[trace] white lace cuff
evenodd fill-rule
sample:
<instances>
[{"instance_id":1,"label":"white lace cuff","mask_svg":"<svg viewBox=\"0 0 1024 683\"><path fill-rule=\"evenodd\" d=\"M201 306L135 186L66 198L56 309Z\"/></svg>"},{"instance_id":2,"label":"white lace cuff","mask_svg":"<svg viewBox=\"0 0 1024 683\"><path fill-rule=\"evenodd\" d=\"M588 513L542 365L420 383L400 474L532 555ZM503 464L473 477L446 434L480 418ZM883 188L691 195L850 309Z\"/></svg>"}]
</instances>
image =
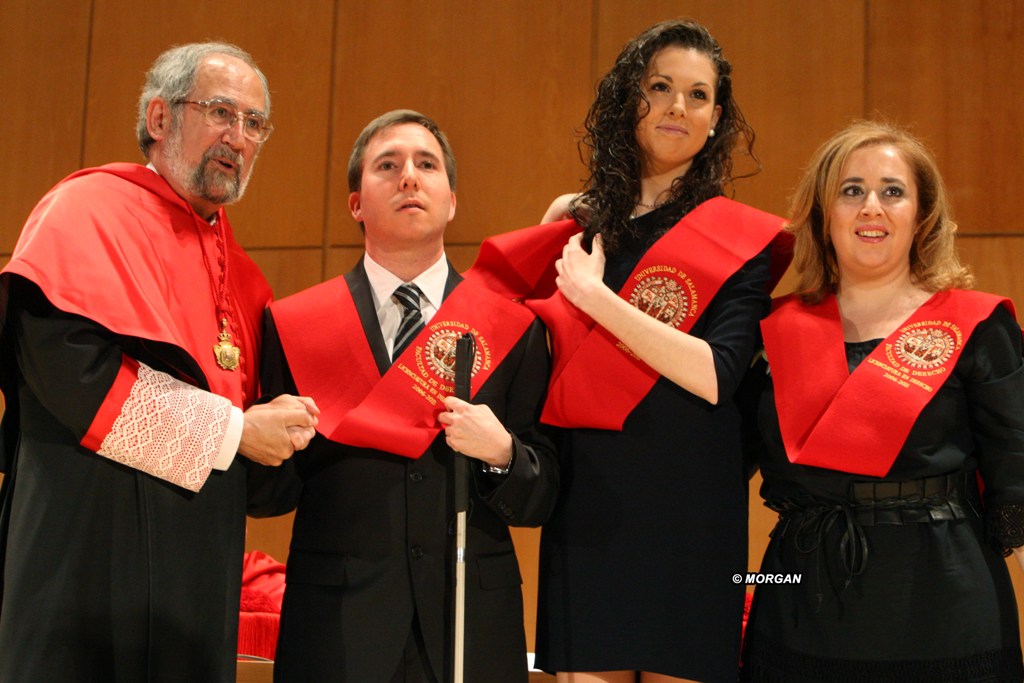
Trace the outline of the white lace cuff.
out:
<instances>
[{"instance_id":1,"label":"white lace cuff","mask_svg":"<svg viewBox=\"0 0 1024 683\"><path fill-rule=\"evenodd\" d=\"M237 452L240 443L244 422L243 411L232 404L228 427L220 449L212 467L217 470L222 471L226 471L232 463Z\"/></svg>"},{"instance_id":2,"label":"white lace cuff","mask_svg":"<svg viewBox=\"0 0 1024 683\"><path fill-rule=\"evenodd\" d=\"M127 466L147 473L192 491L198 491L205 482L224 442L230 421L232 405L228 399L190 385L140 363L137 377L110 431L104 438L97 453Z\"/></svg>"}]
</instances>

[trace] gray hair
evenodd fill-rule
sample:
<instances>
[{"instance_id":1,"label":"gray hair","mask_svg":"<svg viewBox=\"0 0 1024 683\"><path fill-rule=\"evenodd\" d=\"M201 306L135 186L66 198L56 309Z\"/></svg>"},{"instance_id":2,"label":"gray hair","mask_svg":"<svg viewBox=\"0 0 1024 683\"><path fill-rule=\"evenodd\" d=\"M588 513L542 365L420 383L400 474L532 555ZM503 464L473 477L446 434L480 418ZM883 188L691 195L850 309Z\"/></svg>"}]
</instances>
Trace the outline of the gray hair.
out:
<instances>
[{"instance_id":1,"label":"gray hair","mask_svg":"<svg viewBox=\"0 0 1024 683\"><path fill-rule=\"evenodd\" d=\"M237 58L245 63L255 71L263 87L265 102L264 115L270 116L270 94L267 79L247 52L232 44L216 42L203 42L172 47L160 55L149 70L139 99L137 119L137 136L139 147L145 157L149 159L149 148L155 141L148 132L146 117L148 106L154 98L159 97L171 103L185 99L195 85L198 69L204 58L217 53ZM178 123L177 115L173 120Z\"/></svg>"}]
</instances>

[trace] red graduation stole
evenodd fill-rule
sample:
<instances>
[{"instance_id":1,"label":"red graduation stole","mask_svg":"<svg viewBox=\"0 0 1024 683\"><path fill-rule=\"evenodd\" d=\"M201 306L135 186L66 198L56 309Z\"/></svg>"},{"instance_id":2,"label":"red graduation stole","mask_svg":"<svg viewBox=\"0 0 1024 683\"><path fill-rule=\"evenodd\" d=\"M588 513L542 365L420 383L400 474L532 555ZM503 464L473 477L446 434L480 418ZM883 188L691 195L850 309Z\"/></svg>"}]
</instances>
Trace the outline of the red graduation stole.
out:
<instances>
[{"instance_id":1,"label":"red graduation stole","mask_svg":"<svg viewBox=\"0 0 1024 683\"><path fill-rule=\"evenodd\" d=\"M553 265L569 237L580 229L572 220L505 234L484 242L479 259L466 277L480 277L491 287L509 296L528 297L527 304L541 317L551 332L554 366L541 422L561 426L621 430L623 423L661 376L610 334L565 299L555 288ZM642 258L618 295L662 322L688 332L726 280L771 242L776 249L772 287L789 263L790 236L780 232L783 219L720 196L699 205L656 242Z\"/></svg>"},{"instance_id":2,"label":"red graduation stole","mask_svg":"<svg viewBox=\"0 0 1024 683\"><path fill-rule=\"evenodd\" d=\"M471 269L464 274L465 278L479 281L490 289L511 299L532 300L546 298L557 292L555 262L561 257L563 248L572 236L583 230L574 220L564 220L517 230L487 238L481 243L478 256Z\"/></svg>"},{"instance_id":3,"label":"red graduation stole","mask_svg":"<svg viewBox=\"0 0 1024 683\"><path fill-rule=\"evenodd\" d=\"M473 282L463 280L444 301L437 313L382 377L379 372L352 296L342 276L271 304L271 311L298 391L317 400L321 413L317 430L328 439L352 446L370 448L417 459L424 453L442 429L435 416L444 409L442 400L454 392L455 341L465 332L472 333L476 340L476 354L470 390L475 395L536 318L528 309Z\"/></svg>"},{"instance_id":4,"label":"red graduation stole","mask_svg":"<svg viewBox=\"0 0 1024 683\"><path fill-rule=\"evenodd\" d=\"M4 273L16 274L34 282L55 308L90 319L117 334L174 345L192 358L204 376L186 379L232 401L235 406L247 407L257 393L256 363L260 353L260 325L265 307L271 299L271 290L259 269L237 243L223 207L216 215L223 228L225 254L230 273L227 295L234 309L230 322L233 343L241 348L241 365L234 373L219 368L212 350L221 329L202 250L200 234L212 229L157 173L139 164L116 163L74 172L47 193L30 215Z\"/></svg>"},{"instance_id":5,"label":"red graduation stole","mask_svg":"<svg viewBox=\"0 0 1024 683\"><path fill-rule=\"evenodd\" d=\"M1014 312L1011 300L982 292L949 289L935 294L861 362L851 375L848 370L838 303L832 295L816 306L804 305L794 294L781 299L774 311L761 325L775 389L775 400L784 443L789 462L870 476L883 476L890 470L919 414L949 377L965 345L978 323L987 318L999 304Z\"/></svg>"}]
</instances>

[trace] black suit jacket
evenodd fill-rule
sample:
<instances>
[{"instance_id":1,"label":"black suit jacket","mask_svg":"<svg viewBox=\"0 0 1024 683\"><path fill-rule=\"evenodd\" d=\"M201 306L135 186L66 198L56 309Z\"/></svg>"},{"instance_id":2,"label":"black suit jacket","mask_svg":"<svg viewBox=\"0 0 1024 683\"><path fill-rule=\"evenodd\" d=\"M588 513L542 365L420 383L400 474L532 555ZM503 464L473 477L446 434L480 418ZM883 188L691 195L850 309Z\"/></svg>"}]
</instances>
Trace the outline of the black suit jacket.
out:
<instances>
[{"instance_id":1,"label":"black suit jacket","mask_svg":"<svg viewBox=\"0 0 1024 683\"><path fill-rule=\"evenodd\" d=\"M450 678L454 523L451 487L453 455L441 434L421 458L414 460L380 451L346 446L318 436L282 468L253 467L250 474L250 515L278 515L297 507L288 564L276 679L283 681L388 682L398 665L414 619L419 621L430 666L440 682ZM509 475L487 475L478 461L471 461L471 508L467 520L465 680L470 683L526 682L527 676L520 573L507 525L538 526L547 520L558 494L558 469L551 444L536 427L549 372L545 330L536 320L473 399L489 406L514 437L514 461ZM390 364L372 300L369 282L361 263L345 277L363 324L351 334L365 334L382 374ZM264 391L272 392L296 391L269 310L264 340ZM450 266L446 297L462 279Z\"/></svg>"}]
</instances>

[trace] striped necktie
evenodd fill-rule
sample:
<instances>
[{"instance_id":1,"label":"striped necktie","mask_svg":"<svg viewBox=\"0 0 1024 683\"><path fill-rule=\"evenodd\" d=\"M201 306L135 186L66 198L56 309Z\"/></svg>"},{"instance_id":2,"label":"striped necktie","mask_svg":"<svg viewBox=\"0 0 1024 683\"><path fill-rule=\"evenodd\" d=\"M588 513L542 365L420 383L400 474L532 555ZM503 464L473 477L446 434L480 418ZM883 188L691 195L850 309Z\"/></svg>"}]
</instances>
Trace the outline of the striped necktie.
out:
<instances>
[{"instance_id":1,"label":"striped necktie","mask_svg":"<svg viewBox=\"0 0 1024 683\"><path fill-rule=\"evenodd\" d=\"M394 342L392 357L392 361L398 358L412 340L423 327L423 320L420 308L420 301L421 291L415 284L406 283L399 286L391 296L404 310Z\"/></svg>"}]
</instances>

